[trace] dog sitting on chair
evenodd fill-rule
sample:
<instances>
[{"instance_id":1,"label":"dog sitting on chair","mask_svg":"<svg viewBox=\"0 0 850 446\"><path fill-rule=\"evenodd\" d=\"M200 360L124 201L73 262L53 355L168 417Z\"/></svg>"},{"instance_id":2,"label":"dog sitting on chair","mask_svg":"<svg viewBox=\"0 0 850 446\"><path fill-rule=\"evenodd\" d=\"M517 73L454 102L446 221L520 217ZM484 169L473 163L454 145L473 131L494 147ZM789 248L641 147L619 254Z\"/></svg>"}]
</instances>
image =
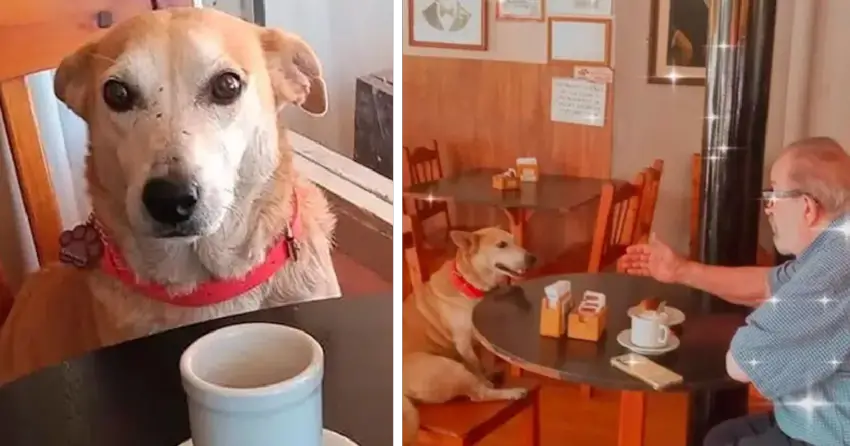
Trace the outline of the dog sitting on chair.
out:
<instances>
[{"instance_id":1,"label":"dog sitting on chair","mask_svg":"<svg viewBox=\"0 0 850 446\"><path fill-rule=\"evenodd\" d=\"M89 222L61 235L63 264L47 266L27 279L0 334L0 384L91 350L187 324L285 304L341 295L330 253L335 222L322 191L293 169L293 154L278 112L292 103L315 117L325 114L328 105L320 64L313 50L300 37L278 30L266 29L211 9L177 8L151 12L128 19L61 61L55 76L56 96L89 124L89 150L86 161L86 178L93 209Z\"/></svg>"},{"instance_id":2,"label":"dog sitting on chair","mask_svg":"<svg viewBox=\"0 0 850 446\"><path fill-rule=\"evenodd\" d=\"M464 395L474 401L518 399L526 395L526 389L520 388L495 389L474 350L472 311L485 293L494 289L507 279L521 277L535 262L535 257L515 244L511 234L497 228L486 228L474 232L452 231L450 237L458 249L454 260L448 262L432 275L426 285L418 292L405 299L403 306L403 427L405 444L413 444L419 423L414 403L442 403Z\"/></svg>"}]
</instances>

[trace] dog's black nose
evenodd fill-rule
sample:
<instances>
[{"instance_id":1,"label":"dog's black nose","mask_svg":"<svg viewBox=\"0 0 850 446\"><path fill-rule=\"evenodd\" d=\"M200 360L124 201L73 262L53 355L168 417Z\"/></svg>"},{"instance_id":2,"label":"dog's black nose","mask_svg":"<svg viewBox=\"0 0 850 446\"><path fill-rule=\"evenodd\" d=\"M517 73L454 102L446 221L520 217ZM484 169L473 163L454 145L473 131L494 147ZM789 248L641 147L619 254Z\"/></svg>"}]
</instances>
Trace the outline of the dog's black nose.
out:
<instances>
[{"instance_id":1,"label":"dog's black nose","mask_svg":"<svg viewBox=\"0 0 850 446\"><path fill-rule=\"evenodd\" d=\"M529 267L533 266L536 262L537 259L535 255L527 253L525 256L525 261L527 266Z\"/></svg>"},{"instance_id":2,"label":"dog's black nose","mask_svg":"<svg viewBox=\"0 0 850 446\"><path fill-rule=\"evenodd\" d=\"M142 200L148 212L153 219L160 223L174 225L188 220L194 212L198 199L198 188L188 180L165 177L151 179L145 184L142 194Z\"/></svg>"}]
</instances>

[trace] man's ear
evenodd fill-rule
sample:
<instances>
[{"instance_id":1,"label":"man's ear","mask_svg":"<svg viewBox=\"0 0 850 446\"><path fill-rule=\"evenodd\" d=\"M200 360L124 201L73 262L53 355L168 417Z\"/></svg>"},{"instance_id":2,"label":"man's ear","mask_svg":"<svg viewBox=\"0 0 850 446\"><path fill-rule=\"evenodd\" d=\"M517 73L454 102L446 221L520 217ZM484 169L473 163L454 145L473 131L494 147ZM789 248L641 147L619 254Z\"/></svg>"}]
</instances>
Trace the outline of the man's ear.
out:
<instances>
[{"instance_id":1,"label":"man's ear","mask_svg":"<svg viewBox=\"0 0 850 446\"><path fill-rule=\"evenodd\" d=\"M318 58L313 50L304 40L297 36L277 29L262 29L261 34L261 43L264 53L278 109L282 109L287 103L294 103L308 113L315 116L322 116L327 112L328 104L326 85L322 75L322 69Z\"/></svg>"},{"instance_id":2,"label":"man's ear","mask_svg":"<svg viewBox=\"0 0 850 446\"><path fill-rule=\"evenodd\" d=\"M479 237L477 234L471 232L456 230L450 231L450 236L452 240L459 249L465 252L470 253L474 252L478 247Z\"/></svg>"},{"instance_id":3,"label":"man's ear","mask_svg":"<svg viewBox=\"0 0 850 446\"><path fill-rule=\"evenodd\" d=\"M90 98L89 87L90 76L88 75L95 46L91 41L64 58L56 70L54 78L54 88L57 98L64 103L76 114L84 119Z\"/></svg>"}]
</instances>

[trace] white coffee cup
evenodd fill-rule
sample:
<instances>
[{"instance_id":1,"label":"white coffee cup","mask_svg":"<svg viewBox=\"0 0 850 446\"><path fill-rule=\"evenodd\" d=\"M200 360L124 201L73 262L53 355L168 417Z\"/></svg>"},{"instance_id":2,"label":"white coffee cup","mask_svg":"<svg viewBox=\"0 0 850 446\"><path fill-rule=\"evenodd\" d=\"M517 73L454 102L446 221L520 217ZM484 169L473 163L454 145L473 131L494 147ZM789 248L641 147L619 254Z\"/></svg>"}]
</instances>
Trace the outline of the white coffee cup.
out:
<instances>
[{"instance_id":1,"label":"white coffee cup","mask_svg":"<svg viewBox=\"0 0 850 446\"><path fill-rule=\"evenodd\" d=\"M182 355L180 365L183 385L187 395L193 446L322 446L323 429L321 388L324 363L323 350L316 340L303 331L283 325L266 323L250 323L229 326L210 333L195 341Z\"/></svg>"},{"instance_id":2,"label":"white coffee cup","mask_svg":"<svg viewBox=\"0 0 850 446\"><path fill-rule=\"evenodd\" d=\"M662 323L663 319L656 311L645 311L644 312L632 315L631 318L631 343L639 347L652 348L666 347L670 333L669 328Z\"/></svg>"}]
</instances>

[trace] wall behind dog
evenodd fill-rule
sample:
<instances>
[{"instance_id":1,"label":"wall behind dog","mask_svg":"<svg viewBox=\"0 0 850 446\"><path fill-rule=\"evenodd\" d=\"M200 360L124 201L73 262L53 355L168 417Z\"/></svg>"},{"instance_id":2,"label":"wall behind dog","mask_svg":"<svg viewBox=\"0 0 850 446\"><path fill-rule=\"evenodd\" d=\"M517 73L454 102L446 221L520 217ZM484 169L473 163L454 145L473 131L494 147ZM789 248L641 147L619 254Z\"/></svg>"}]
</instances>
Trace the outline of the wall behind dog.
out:
<instances>
[{"instance_id":1,"label":"wall behind dog","mask_svg":"<svg viewBox=\"0 0 850 446\"><path fill-rule=\"evenodd\" d=\"M317 54L323 66L329 95L329 111L324 117L312 117L292 107L285 112L291 129L325 146L348 156L352 156L354 144L355 89L357 77L393 67L393 0L368 0L350 1L328 0L266 0L265 5L266 26L282 28L299 35L309 43Z\"/></svg>"},{"instance_id":2,"label":"wall behind dog","mask_svg":"<svg viewBox=\"0 0 850 446\"><path fill-rule=\"evenodd\" d=\"M614 0L615 21L613 51L616 92L613 102L613 145L610 161L611 176L628 180L638 166L647 166L656 158L664 159L665 164L654 224L659 236L682 252L687 252L689 239L690 185L690 156L701 150L705 87L698 86L678 86L649 84L646 79L649 44L651 0ZM765 157L764 178L768 182L769 168L785 144L805 136L830 136L836 138L846 149L850 148L850 126L844 125L850 103L843 99L850 93L850 84L844 81L850 71L850 59L837 57L839 47L850 38L850 29L843 25L850 17L850 2L843 0L812 1L777 1L777 18ZM535 64L546 60L544 45L531 46L524 53L520 47L530 42L545 41L545 26L525 23L505 23L490 21L491 52L449 50L434 48L412 48L405 42L405 65L410 55L438 58L455 57L502 60L508 52L512 59ZM763 218L760 239L763 246L771 246L771 233ZM496 95L492 89L478 94ZM503 89L499 96L511 91ZM405 138L412 131L405 129ZM425 96L432 92L418 92ZM465 139L465 135L451 135Z\"/></svg>"}]
</instances>

